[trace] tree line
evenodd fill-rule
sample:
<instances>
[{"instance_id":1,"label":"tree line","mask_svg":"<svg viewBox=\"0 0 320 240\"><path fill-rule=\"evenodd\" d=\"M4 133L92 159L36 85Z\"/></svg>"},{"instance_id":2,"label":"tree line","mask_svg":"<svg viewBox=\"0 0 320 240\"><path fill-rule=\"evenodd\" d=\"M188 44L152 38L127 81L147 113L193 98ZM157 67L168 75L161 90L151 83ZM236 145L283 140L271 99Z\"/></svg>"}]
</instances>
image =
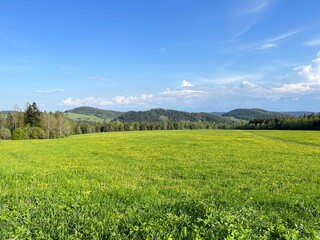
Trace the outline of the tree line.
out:
<instances>
[{"instance_id":1,"label":"tree line","mask_svg":"<svg viewBox=\"0 0 320 240\"><path fill-rule=\"evenodd\" d=\"M7 114L0 114L0 138L6 140L11 139L15 140L30 139L43 139L62 138L68 136L72 134L72 127L73 123L69 119L65 118L64 114L62 112L58 111L54 113L50 112L41 112L38 107L36 103L27 104L25 111L21 111L16 105L13 110Z\"/></svg>"},{"instance_id":2,"label":"tree line","mask_svg":"<svg viewBox=\"0 0 320 240\"><path fill-rule=\"evenodd\" d=\"M320 130L320 113L318 114L313 113L308 115L304 114L303 116L297 117L286 117L278 118L278 117L262 119L264 118L257 118L249 121L249 123L245 125L241 126L242 128L253 129L268 129L289 130Z\"/></svg>"},{"instance_id":3,"label":"tree line","mask_svg":"<svg viewBox=\"0 0 320 240\"><path fill-rule=\"evenodd\" d=\"M251 120L247 123L240 122L224 123L204 121L170 121L165 117L158 121L121 121L117 119L112 121L95 122L80 120L72 120L67 118L67 114L59 111L54 112L41 112L35 102L31 104L27 104L25 110L21 111L18 107L14 107L13 111L6 114L0 114L0 139L8 140L39 139L46 139L63 138L71 135L78 134L108 132L131 131L160 130L177 130L208 129L268 129L291 130L320 130L320 114L315 114L305 115L301 117L290 117L258 118Z\"/></svg>"},{"instance_id":4,"label":"tree line","mask_svg":"<svg viewBox=\"0 0 320 240\"><path fill-rule=\"evenodd\" d=\"M81 120L72 120L67 118L67 114L59 111L55 112L41 112L35 102L31 104L27 104L25 110L21 111L18 107L14 107L13 111L6 114L0 114L0 139L8 140L41 139L49 139L62 138L76 134L80 134L106 132L131 131L158 130L172 130L195 129L225 129L232 128L232 125L224 123L181 121L170 121L166 118L164 118L160 121L155 121L151 122L147 121L128 121L124 122L119 120L99 122L93 122Z\"/></svg>"}]
</instances>

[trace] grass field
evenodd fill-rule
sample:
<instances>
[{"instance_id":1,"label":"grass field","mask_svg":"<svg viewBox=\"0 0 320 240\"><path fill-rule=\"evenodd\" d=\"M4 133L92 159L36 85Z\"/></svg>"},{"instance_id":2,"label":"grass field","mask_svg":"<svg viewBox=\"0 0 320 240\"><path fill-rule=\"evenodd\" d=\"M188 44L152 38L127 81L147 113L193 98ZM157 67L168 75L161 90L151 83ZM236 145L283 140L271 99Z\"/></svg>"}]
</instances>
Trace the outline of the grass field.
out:
<instances>
[{"instance_id":1,"label":"grass field","mask_svg":"<svg viewBox=\"0 0 320 240\"><path fill-rule=\"evenodd\" d=\"M266 131L204 130L202 131L153 131L112 133L81 135L58 140L0 141L0 239L170 239L320 239L320 132L292 131Z\"/></svg>"},{"instance_id":2,"label":"grass field","mask_svg":"<svg viewBox=\"0 0 320 240\"><path fill-rule=\"evenodd\" d=\"M73 113L68 112L70 113L66 113L66 117L72 120L80 120L84 121L99 122L103 122L104 120L104 119L98 117L93 115L89 115ZM107 119L105 120L110 121L112 119Z\"/></svg>"}]
</instances>

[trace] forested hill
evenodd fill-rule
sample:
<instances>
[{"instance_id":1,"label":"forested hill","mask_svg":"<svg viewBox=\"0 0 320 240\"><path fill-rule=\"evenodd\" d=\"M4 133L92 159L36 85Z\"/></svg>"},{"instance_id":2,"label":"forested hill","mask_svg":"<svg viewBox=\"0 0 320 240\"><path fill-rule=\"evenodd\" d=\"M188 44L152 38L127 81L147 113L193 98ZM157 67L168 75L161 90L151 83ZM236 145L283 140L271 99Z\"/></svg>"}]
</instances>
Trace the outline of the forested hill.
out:
<instances>
[{"instance_id":1,"label":"forested hill","mask_svg":"<svg viewBox=\"0 0 320 240\"><path fill-rule=\"evenodd\" d=\"M254 119L261 118L265 119L267 118L271 118L280 117L278 118L289 116L292 114L287 114L280 112L274 112L268 111L261 109L255 108L253 109L236 109L226 113L222 114L222 116L229 117L233 117L239 119L247 120L249 121Z\"/></svg>"},{"instance_id":2,"label":"forested hill","mask_svg":"<svg viewBox=\"0 0 320 240\"><path fill-rule=\"evenodd\" d=\"M247 121L259 118L263 119L272 118L281 118L289 116L297 117L310 114L310 112L274 112L256 108L252 109L236 109L226 113L193 113L175 110L155 109L144 111L135 111L123 112L99 109L97 108L83 106L66 111L68 118L76 120L84 120L97 122L117 120L124 122L156 122L165 120L172 121L206 122L217 123L231 123L238 120Z\"/></svg>"},{"instance_id":3,"label":"forested hill","mask_svg":"<svg viewBox=\"0 0 320 240\"><path fill-rule=\"evenodd\" d=\"M217 116L209 113L192 113L181 111L173 110L157 109L153 109L148 111L130 111L123 114L117 117L117 120L124 122L154 122L167 120L168 121L180 121L201 122L225 123L232 123L234 120L224 117Z\"/></svg>"},{"instance_id":4,"label":"forested hill","mask_svg":"<svg viewBox=\"0 0 320 240\"><path fill-rule=\"evenodd\" d=\"M80 107L65 111L65 113L72 113L86 115L91 115L101 119L108 119L110 120L115 118L121 115L123 113L121 112L108 110L104 110L96 108L83 106L84 107Z\"/></svg>"}]
</instances>

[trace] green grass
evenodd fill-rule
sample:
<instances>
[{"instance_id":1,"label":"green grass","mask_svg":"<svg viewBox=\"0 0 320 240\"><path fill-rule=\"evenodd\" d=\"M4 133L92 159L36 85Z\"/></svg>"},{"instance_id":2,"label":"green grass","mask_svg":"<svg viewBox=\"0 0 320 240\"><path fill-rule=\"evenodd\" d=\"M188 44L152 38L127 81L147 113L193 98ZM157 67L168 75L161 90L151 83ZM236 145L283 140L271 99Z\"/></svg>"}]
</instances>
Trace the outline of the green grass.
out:
<instances>
[{"instance_id":1,"label":"green grass","mask_svg":"<svg viewBox=\"0 0 320 240\"><path fill-rule=\"evenodd\" d=\"M112 133L81 135L58 140L0 141L0 239L169 239L255 239L320 239L320 132L292 131L270 131L205 130L201 131L153 131Z\"/></svg>"},{"instance_id":2,"label":"green grass","mask_svg":"<svg viewBox=\"0 0 320 240\"><path fill-rule=\"evenodd\" d=\"M104 120L104 119L97 117L93 115L89 115L73 113L66 113L66 117L72 120L81 120L95 122L103 122ZM110 119L106 119L109 121L110 121Z\"/></svg>"}]
</instances>

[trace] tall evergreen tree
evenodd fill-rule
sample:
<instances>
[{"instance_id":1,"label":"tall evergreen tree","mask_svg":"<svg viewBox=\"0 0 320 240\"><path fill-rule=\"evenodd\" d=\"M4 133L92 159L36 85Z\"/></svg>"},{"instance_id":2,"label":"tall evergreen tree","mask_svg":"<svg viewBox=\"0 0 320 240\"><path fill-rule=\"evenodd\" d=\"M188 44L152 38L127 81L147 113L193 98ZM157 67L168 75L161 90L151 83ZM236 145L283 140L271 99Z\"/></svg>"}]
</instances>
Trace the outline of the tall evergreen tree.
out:
<instances>
[{"instance_id":1,"label":"tall evergreen tree","mask_svg":"<svg viewBox=\"0 0 320 240\"><path fill-rule=\"evenodd\" d=\"M28 104L24 114L25 125L30 125L32 127L39 127L40 125L40 110L38 108L36 103L34 101L32 104Z\"/></svg>"}]
</instances>

